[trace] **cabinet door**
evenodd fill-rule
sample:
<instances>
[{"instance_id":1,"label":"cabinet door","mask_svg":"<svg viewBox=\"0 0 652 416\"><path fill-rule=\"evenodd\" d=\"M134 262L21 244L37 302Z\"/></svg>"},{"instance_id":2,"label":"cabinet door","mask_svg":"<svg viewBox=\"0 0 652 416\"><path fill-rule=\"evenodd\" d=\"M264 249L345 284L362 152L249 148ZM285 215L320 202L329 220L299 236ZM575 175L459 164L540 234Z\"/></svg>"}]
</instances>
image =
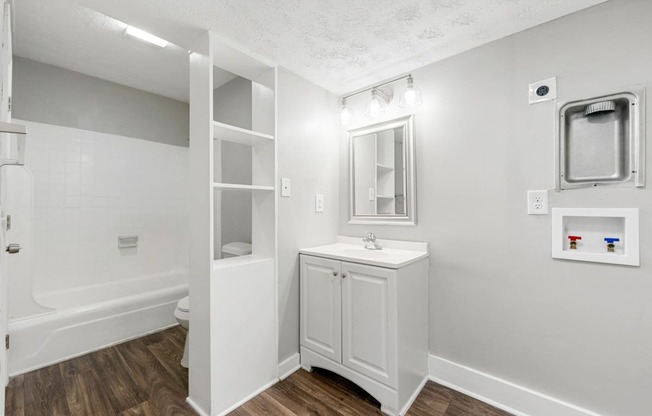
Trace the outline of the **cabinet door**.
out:
<instances>
[{"instance_id":1,"label":"cabinet door","mask_svg":"<svg viewBox=\"0 0 652 416\"><path fill-rule=\"evenodd\" d=\"M397 381L397 314L396 291L396 270L342 262L342 326L343 364L348 367L396 389Z\"/></svg>"},{"instance_id":2,"label":"cabinet door","mask_svg":"<svg viewBox=\"0 0 652 416\"><path fill-rule=\"evenodd\" d=\"M339 363L341 362L341 287L340 262L333 260L310 256L300 255L300 339L301 345L314 351Z\"/></svg>"}]
</instances>

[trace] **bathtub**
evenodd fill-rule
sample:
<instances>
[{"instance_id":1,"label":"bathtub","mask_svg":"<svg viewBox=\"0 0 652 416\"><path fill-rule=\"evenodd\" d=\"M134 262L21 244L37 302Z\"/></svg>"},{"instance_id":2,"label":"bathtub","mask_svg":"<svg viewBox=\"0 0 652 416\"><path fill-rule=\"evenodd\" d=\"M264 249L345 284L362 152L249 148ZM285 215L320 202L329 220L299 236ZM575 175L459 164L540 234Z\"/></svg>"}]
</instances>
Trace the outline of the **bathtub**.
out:
<instances>
[{"instance_id":1,"label":"bathtub","mask_svg":"<svg viewBox=\"0 0 652 416\"><path fill-rule=\"evenodd\" d=\"M11 376L20 374L131 339L172 326L177 323L174 314L177 301L188 294L188 280L187 273L174 272L103 284L34 296L40 304L46 307L53 308L52 312L9 322L10 346L8 353L8 369Z\"/></svg>"}]
</instances>

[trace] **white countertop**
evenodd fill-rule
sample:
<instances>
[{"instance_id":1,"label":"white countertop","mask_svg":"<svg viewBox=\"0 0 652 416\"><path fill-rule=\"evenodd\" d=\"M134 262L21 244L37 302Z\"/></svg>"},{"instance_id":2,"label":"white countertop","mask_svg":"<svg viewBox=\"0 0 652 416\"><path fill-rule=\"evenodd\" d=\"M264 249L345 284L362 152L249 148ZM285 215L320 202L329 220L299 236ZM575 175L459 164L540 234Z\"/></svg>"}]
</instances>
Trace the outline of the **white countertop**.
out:
<instances>
[{"instance_id":1,"label":"white countertop","mask_svg":"<svg viewBox=\"0 0 652 416\"><path fill-rule=\"evenodd\" d=\"M300 253L310 255L382 267L396 269L428 257L428 247L427 243L376 239L383 246L382 250L369 250L364 248L364 244L361 237L352 237L338 236L337 241L331 244L298 250Z\"/></svg>"}]
</instances>

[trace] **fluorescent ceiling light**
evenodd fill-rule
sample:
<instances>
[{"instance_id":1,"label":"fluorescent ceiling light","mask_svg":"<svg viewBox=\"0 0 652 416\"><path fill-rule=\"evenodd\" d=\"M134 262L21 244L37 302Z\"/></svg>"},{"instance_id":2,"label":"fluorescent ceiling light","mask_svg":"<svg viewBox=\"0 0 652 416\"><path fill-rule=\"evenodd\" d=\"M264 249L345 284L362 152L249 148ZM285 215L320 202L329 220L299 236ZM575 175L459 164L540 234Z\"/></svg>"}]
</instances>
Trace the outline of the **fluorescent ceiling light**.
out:
<instances>
[{"instance_id":1,"label":"fluorescent ceiling light","mask_svg":"<svg viewBox=\"0 0 652 416\"><path fill-rule=\"evenodd\" d=\"M127 26L125 33L125 35L133 37L138 39L155 45L163 48L167 46L169 42L163 39L149 33L145 31L132 26Z\"/></svg>"}]
</instances>

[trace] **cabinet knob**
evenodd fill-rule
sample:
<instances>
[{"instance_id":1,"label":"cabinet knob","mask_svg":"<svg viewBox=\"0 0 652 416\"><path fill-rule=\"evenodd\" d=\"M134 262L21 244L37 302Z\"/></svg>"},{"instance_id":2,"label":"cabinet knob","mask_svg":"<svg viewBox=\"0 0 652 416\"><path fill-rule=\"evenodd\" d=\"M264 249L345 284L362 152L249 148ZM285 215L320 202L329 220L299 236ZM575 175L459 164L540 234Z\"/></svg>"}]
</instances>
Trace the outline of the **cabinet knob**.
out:
<instances>
[{"instance_id":1,"label":"cabinet knob","mask_svg":"<svg viewBox=\"0 0 652 416\"><path fill-rule=\"evenodd\" d=\"M346 278L347 276L347 274L346 273L342 273L342 278Z\"/></svg>"},{"instance_id":2,"label":"cabinet knob","mask_svg":"<svg viewBox=\"0 0 652 416\"><path fill-rule=\"evenodd\" d=\"M338 276L338 272L337 271L333 271L332 274L333 276L337 277Z\"/></svg>"}]
</instances>

